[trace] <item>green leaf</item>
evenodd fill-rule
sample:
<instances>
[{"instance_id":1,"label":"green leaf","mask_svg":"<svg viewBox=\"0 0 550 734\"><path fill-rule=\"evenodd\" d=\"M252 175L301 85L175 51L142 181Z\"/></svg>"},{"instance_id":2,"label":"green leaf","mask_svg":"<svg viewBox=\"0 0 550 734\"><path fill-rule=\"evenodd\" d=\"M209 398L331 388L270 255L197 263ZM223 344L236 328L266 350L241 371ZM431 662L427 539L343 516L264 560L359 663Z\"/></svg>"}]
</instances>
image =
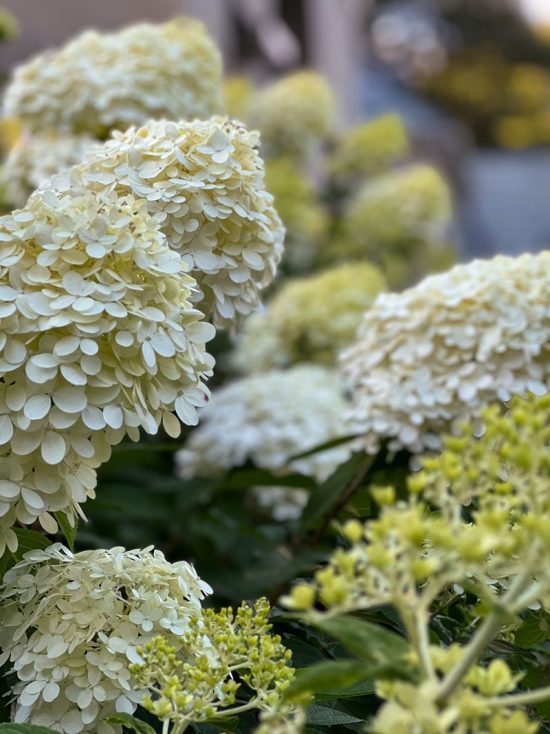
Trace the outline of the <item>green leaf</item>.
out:
<instances>
[{"instance_id":1,"label":"green leaf","mask_svg":"<svg viewBox=\"0 0 550 734\"><path fill-rule=\"evenodd\" d=\"M18 539L18 549L14 555L19 560L27 552L31 550L48 548L53 543L46 536L39 532L25 528L14 528L14 531Z\"/></svg>"},{"instance_id":2,"label":"green leaf","mask_svg":"<svg viewBox=\"0 0 550 734\"><path fill-rule=\"evenodd\" d=\"M404 638L380 625L349 615L340 615L325 619L321 618L312 622L315 626L341 642L356 657L380 667L387 667L389 671L394 670L410 674L410 667L405 664L405 659L410 650L410 646Z\"/></svg>"},{"instance_id":3,"label":"green leaf","mask_svg":"<svg viewBox=\"0 0 550 734\"><path fill-rule=\"evenodd\" d=\"M322 484L311 495L302 515L300 525L300 532L304 533L332 508L348 488L353 479L357 476L374 462L374 457L359 453L354 453L347 462L342 465Z\"/></svg>"},{"instance_id":4,"label":"green leaf","mask_svg":"<svg viewBox=\"0 0 550 734\"><path fill-rule=\"evenodd\" d=\"M326 451L349 442L354 439L357 438L358 434L351 434L337 438L318 445L308 450L292 456L288 459L288 463L300 459L308 457L312 455Z\"/></svg>"},{"instance_id":5,"label":"green leaf","mask_svg":"<svg viewBox=\"0 0 550 734\"><path fill-rule=\"evenodd\" d=\"M534 647L549 638L549 632L548 627L549 620L546 615L536 614L529 614L525 619L519 628L515 631L514 640L515 644L523 648L529 648Z\"/></svg>"},{"instance_id":6,"label":"green leaf","mask_svg":"<svg viewBox=\"0 0 550 734\"><path fill-rule=\"evenodd\" d=\"M307 712L307 724L327 726L333 726L341 724L358 723L364 720L335 709L328 706L324 706L315 704L308 707Z\"/></svg>"},{"instance_id":7,"label":"green leaf","mask_svg":"<svg viewBox=\"0 0 550 734\"><path fill-rule=\"evenodd\" d=\"M326 690L317 694L316 698L320 700L328 700L335 699L340 700L344 698L351 698L364 696L374 693L375 687L373 681L368 680L364 681L361 681L345 688L335 688L330 690Z\"/></svg>"},{"instance_id":8,"label":"green leaf","mask_svg":"<svg viewBox=\"0 0 550 734\"><path fill-rule=\"evenodd\" d=\"M78 520L74 517L74 528L70 523L67 515L62 512L55 512L54 514L63 535L71 551L73 551L75 539L78 528Z\"/></svg>"},{"instance_id":9,"label":"green leaf","mask_svg":"<svg viewBox=\"0 0 550 734\"><path fill-rule=\"evenodd\" d=\"M222 486L223 490L243 490L258 486L281 486L294 487L308 489L314 489L316 485L311 478L296 473L285 475L277 475L267 470L261 469L237 469L230 473Z\"/></svg>"},{"instance_id":10,"label":"green leaf","mask_svg":"<svg viewBox=\"0 0 550 734\"><path fill-rule=\"evenodd\" d=\"M148 724L127 713L116 713L107 718L107 722L113 724L123 725L124 727L129 729L137 734L156 734L155 730Z\"/></svg>"},{"instance_id":11,"label":"green leaf","mask_svg":"<svg viewBox=\"0 0 550 734\"><path fill-rule=\"evenodd\" d=\"M372 677L373 667L362 661L346 660L323 662L310 667L298 670L295 679L286 691L286 698L293 700L305 693L321 693L337 688L345 688L354 684Z\"/></svg>"},{"instance_id":12,"label":"green leaf","mask_svg":"<svg viewBox=\"0 0 550 734\"><path fill-rule=\"evenodd\" d=\"M45 727L26 724L17 724L8 723L4 724L0 724L0 734L57 734L52 730Z\"/></svg>"}]
</instances>

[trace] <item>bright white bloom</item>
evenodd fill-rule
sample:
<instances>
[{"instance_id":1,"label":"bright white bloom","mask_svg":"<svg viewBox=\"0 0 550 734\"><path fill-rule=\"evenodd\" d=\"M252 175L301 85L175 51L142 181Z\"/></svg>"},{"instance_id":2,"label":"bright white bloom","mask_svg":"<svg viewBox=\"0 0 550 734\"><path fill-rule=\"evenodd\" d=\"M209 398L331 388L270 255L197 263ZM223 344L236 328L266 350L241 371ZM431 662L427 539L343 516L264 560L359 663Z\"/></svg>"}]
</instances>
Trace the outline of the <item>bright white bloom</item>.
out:
<instances>
[{"instance_id":1,"label":"bright white bloom","mask_svg":"<svg viewBox=\"0 0 550 734\"><path fill-rule=\"evenodd\" d=\"M30 135L26 134L20 137L10 152L2 167L1 180L5 201L15 207L23 207L30 194L54 174L79 162L85 154L97 141L86 135Z\"/></svg>"},{"instance_id":2,"label":"bright white bloom","mask_svg":"<svg viewBox=\"0 0 550 734\"><path fill-rule=\"evenodd\" d=\"M189 630L191 620L200 614L202 599L212 591L186 562L168 563L161 552L150 549L126 551L122 548L85 551L74 555L59 543L44 550L25 553L24 559L6 573L0 592L0 646L3 651L0 662L10 661L17 678L13 691L15 721L50 727L64 734L87 732L110 734L121 731L121 727L109 725L103 720L115 712L133 713L145 692L134 689L128 664L139 660L135 647L161 633L175 649L181 649L181 635Z\"/></svg>"},{"instance_id":3,"label":"bright white bloom","mask_svg":"<svg viewBox=\"0 0 550 734\"><path fill-rule=\"evenodd\" d=\"M192 433L185 446L176 456L180 476L187 478L198 476L215 476L251 461L258 467L283 474L294 471L321 481L327 478L350 454L349 444L345 444L290 462L290 457L332 440L352 433L351 423L345 421L344 416L349 406L343 395L341 382L335 372L313 365L301 365L285 371L272 371L241 379L214 392L210 401L200 412L200 424ZM292 491L275 492L271 503L268 494L272 488L261 488L260 505L272 506L280 499L284 505L279 513L273 511L280 519L298 514L304 503L304 494L296 494L296 500L292 499ZM288 510L288 503L295 508Z\"/></svg>"},{"instance_id":4,"label":"bright white bloom","mask_svg":"<svg viewBox=\"0 0 550 734\"><path fill-rule=\"evenodd\" d=\"M336 362L338 352L352 342L365 312L387 284L379 268L364 262L347 263L310 276L290 280L279 289L263 311L253 315L245 322L234 360L239 369L244 372L261 371L275 367L284 367L301 362L308 362L332 365Z\"/></svg>"},{"instance_id":5,"label":"bright white bloom","mask_svg":"<svg viewBox=\"0 0 550 734\"><path fill-rule=\"evenodd\" d=\"M203 346L215 334L212 325L203 322L189 300L195 281L186 274L183 260L169 248L160 227L160 216L148 214L146 203L130 196L113 201L96 193L56 195L49 191L35 193L25 208L0 219L0 546L16 544L10 529L16 520L27 525L39 520L47 531L56 530L50 512L61 510L73 518L80 504L93 494L95 475L93 469L109 457L110 447L126 434L137 441L140 428L154 434L162 423L170 435L179 435L179 423L172 411L186 424L197 423L196 407L208 399L204 379L210 373L214 362Z\"/></svg>"},{"instance_id":6,"label":"bright white bloom","mask_svg":"<svg viewBox=\"0 0 550 734\"><path fill-rule=\"evenodd\" d=\"M292 73L276 82L260 92L253 101L252 120L262 133L262 144L269 156L286 154L301 157L305 156L321 142L328 138L335 126L335 102L331 89L323 77L312 71L301 71Z\"/></svg>"},{"instance_id":7,"label":"bright white bloom","mask_svg":"<svg viewBox=\"0 0 550 734\"><path fill-rule=\"evenodd\" d=\"M366 313L355 344L341 356L341 365L354 390L353 417L364 435L363 444L369 450L376 450L382 437L391 437L394 448L405 447L413 451L438 447L438 434L455 420L469 418L487 403L509 399L513 394L546 394L550 385L550 251L535 255L527 254L514 258L501 256L457 266L446 273L429 277L416 286L400 294L382 294Z\"/></svg>"},{"instance_id":8,"label":"bright white bloom","mask_svg":"<svg viewBox=\"0 0 550 734\"><path fill-rule=\"evenodd\" d=\"M61 48L47 51L18 67L6 90L4 101L4 111L6 115L20 118L25 128L39 133L49 129L78 134L87 133L95 137L103 137L113 128L121 129L141 124L150 117L177 119L207 118L221 109L221 91L222 69L220 54L202 24L196 20L180 19L161 25L137 24L109 34L86 31Z\"/></svg>"},{"instance_id":9,"label":"bright white bloom","mask_svg":"<svg viewBox=\"0 0 550 734\"><path fill-rule=\"evenodd\" d=\"M200 309L218 325L231 326L237 317L254 311L259 305L258 290L272 282L283 250L284 229L273 205L273 198L264 188L263 162L258 153L259 135L225 118L213 118L207 121L182 122L150 121L146 126L114 134L113 139L93 149L80 165L48 182L45 188L67 191L81 187L98 192L109 192L111 196L131 195L146 200L149 212L160 216L162 230L170 246L181 255L200 287Z\"/></svg>"}]
</instances>

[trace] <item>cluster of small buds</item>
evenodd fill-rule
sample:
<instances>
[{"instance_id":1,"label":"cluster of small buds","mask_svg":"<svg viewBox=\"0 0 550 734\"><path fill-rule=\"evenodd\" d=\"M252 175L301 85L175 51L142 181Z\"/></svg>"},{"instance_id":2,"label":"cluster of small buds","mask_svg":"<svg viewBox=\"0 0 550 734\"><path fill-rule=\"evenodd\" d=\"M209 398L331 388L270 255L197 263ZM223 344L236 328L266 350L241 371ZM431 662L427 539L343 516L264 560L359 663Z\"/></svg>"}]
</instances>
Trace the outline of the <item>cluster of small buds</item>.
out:
<instances>
[{"instance_id":1,"label":"cluster of small buds","mask_svg":"<svg viewBox=\"0 0 550 734\"><path fill-rule=\"evenodd\" d=\"M409 478L409 498L400 501L391 487L372 487L372 493L380 508L379 516L364 523L353 519L344 524L343 533L351 547L335 550L327 565L317 571L312 582L299 582L282 601L289 608L302 611L310 619L390 605L398 614L414 651L418 672L418 681L378 681L378 694L387 700L375 717L371 730L374 734L412 734L427 731L439 734L487 732L491 734L533 732L537 729L517 707L550 698L550 687L514 693L522 676L511 672L504 660L494 660L486 666L475 665L491 641L514 619L534 605L550 608L550 497L549 422L550 396L514 398L507 407L493 405L482 412L477 423L463 424L461 435L445 436L443 454L423 459L423 470ZM444 649L429 647L429 624L435 602L458 585L476 597L484 616L468 643Z\"/></svg>"},{"instance_id":2,"label":"cluster of small buds","mask_svg":"<svg viewBox=\"0 0 550 734\"><path fill-rule=\"evenodd\" d=\"M182 655L162 637L156 637L137 650L141 660L130 667L140 686L150 691L141 704L161 720L172 722L174 734L183 730L191 722L211 721L249 710L260 710L267 719L281 715L281 697L295 676L290 664L291 653L283 645L279 636L270 633L271 625L267 618L271 609L266 599L260 599L252 607L244 603L234 612L230 607L217 611L210 609L204 610L200 617L190 622L190 626L181 639ZM288 714L292 713L295 707L289 707Z\"/></svg>"},{"instance_id":3,"label":"cluster of small buds","mask_svg":"<svg viewBox=\"0 0 550 734\"><path fill-rule=\"evenodd\" d=\"M521 676L513 673L507 664L499 659L494 659L485 667L473 665L462 680L460 685L442 708L437 701L438 687L435 681L426 681L419 685L398 681L377 682L376 692L385 702L380 708L370 725L369 731L373 734L418 734L429 731L434 734L477 734L481 732L489 734L534 734L538 727L535 722L530 722L525 712L507 704L505 696L514 690ZM432 646L429 651L435 674L440 677L448 674L460 659L464 652L460 645L453 645L446 649Z\"/></svg>"}]
</instances>

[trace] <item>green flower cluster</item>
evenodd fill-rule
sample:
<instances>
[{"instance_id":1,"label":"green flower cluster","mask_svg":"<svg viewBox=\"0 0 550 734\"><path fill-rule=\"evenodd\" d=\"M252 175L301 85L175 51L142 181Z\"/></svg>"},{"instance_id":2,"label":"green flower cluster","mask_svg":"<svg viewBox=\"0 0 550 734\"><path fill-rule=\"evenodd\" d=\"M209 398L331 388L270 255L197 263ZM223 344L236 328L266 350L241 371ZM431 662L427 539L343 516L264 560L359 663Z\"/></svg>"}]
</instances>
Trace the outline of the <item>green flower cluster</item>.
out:
<instances>
[{"instance_id":1,"label":"green flower cluster","mask_svg":"<svg viewBox=\"0 0 550 734\"><path fill-rule=\"evenodd\" d=\"M344 216L341 236L334 241L328 255L332 259L366 258L384 269L391 287L398 289L412 284L429 272L446 269L455 263L456 255L454 249L445 244L452 216L452 206L449 188L440 173L428 165L417 164L389 173L366 183L349 203Z\"/></svg>"},{"instance_id":2,"label":"green flower cluster","mask_svg":"<svg viewBox=\"0 0 550 734\"><path fill-rule=\"evenodd\" d=\"M535 604L550 608L550 425L549 420L550 396L512 399L508 407L492 406L481 413L479 424L464 424L460 436L446 436L442 455L423 459L423 470L409 479L409 497L400 501L391 487L373 488L373 494L381 509L378 517L364 523L351 519L342 530L351 547L336 550L328 564L317 572L312 583L298 583L284 602L291 608L305 611L308 619L390 605L397 611L412 647L419 672L416 682L378 682L379 693L386 701L371 725L373 734L462 734L531 732L537 729L517 707L550 698L550 688L514 692L521 677L513 674L504 660L476 664L505 626ZM441 650L430 645L430 621L437 616L436 602L456 588L464 588L475 599L476 627L469 642Z\"/></svg>"},{"instance_id":3,"label":"green flower cluster","mask_svg":"<svg viewBox=\"0 0 550 734\"><path fill-rule=\"evenodd\" d=\"M338 352L352 342L364 313L387 285L384 276L378 268L365 262L347 263L304 278L295 278L285 283L268 303L265 311L253 315L245 321L241 341L235 353L235 364L244 372L257 372L276 367L285 367L304 362L332 365L336 362Z\"/></svg>"},{"instance_id":4,"label":"green flower cluster","mask_svg":"<svg viewBox=\"0 0 550 734\"><path fill-rule=\"evenodd\" d=\"M406 129L400 117L394 114L388 114L362 124L350 130L339 140L328 162L330 173L337 178L346 180L381 174L408 155L410 143Z\"/></svg>"},{"instance_id":5,"label":"green flower cluster","mask_svg":"<svg viewBox=\"0 0 550 734\"><path fill-rule=\"evenodd\" d=\"M290 665L291 652L284 647L279 636L270 634L271 626L268 620L270 606L266 599L260 599L252 607L244 603L234 612L232 608L225 608L217 612L209 608L189 624L190 628L182 637L184 654L179 653L161 636L157 636L137 650L143 662L133 664L130 669L136 677L138 685L149 690L149 694L141 704L161 720L172 724L171 734L181 734L191 722L215 721L253 709L261 712L264 721L259 731L273 731L278 726L284 726L286 717L292 722L297 715L294 706L282 704L282 696L294 677L294 671Z\"/></svg>"}]
</instances>

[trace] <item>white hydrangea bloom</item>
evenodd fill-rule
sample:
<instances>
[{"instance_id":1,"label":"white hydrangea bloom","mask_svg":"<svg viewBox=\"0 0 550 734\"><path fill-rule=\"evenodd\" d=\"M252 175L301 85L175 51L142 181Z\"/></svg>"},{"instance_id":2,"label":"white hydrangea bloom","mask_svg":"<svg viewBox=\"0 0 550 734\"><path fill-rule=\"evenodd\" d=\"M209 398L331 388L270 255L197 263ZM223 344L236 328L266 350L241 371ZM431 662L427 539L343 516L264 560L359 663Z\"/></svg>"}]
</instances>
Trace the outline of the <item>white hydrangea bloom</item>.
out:
<instances>
[{"instance_id":1,"label":"white hydrangea bloom","mask_svg":"<svg viewBox=\"0 0 550 734\"><path fill-rule=\"evenodd\" d=\"M8 116L18 117L26 128L37 133L50 129L77 134L88 133L95 137L102 137L113 128L124 128L141 123L150 117L166 117L172 120L205 118L221 110L222 66L219 52L202 24L197 20L181 19L161 25L137 24L109 34L86 31L61 48L44 52L17 68L4 96L4 113Z\"/></svg>"},{"instance_id":2,"label":"white hydrangea bloom","mask_svg":"<svg viewBox=\"0 0 550 734\"><path fill-rule=\"evenodd\" d=\"M2 167L0 184L3 188L3 194L6 202L15 207L23 207L31 193L54 174L79 162L85 154L97 141L86 135L65 135L43 134L32 135L24 134L16 143L9 153Z\"/></svg>"},{"instance_id":3,"label":"white hydrangea bloom","mask_svg":"<svg viewBox=\"0 0 550 734\"><path fill-rule=\"evenodd\" d=\"M313 365L301 365L284 371L275 370L241 379L214 392L210 401L200 412L200 426L193 431L184 448L179 451L176 457L179 475L185 478L200 476L215 476L251 461L258 467L285 474L292 470L321 482L351 455L348 443L290 462L290 457L332 440L353 433L351 423L345 421L344 416L349 406L343 395L340 379L334 371ZM298 514L304 503L304 493L295 494L291 491L273 492L271 503L269 495L273 488L263 488L259 503L263 506L278 506L280 499L286 507L279 512L279 520ZM289 515L288 503L295 508Z\"/></svg>"},{"instance_id":4,"label":"white hydrangea bloom","mask_svg":"<svg viewBox=\"0 0 550 734\"><path fill-rule=\"evenodd\" d=\"M130 196L113 201L96 193L58 194L47 191L35 193L24 209L0 218L0 553L5 543L12 548L16 541L11 528L15 521L29 525L38 519L46 530L56 530L50 512L62 510L72 518L95 487L94 468L109 457L110 447L126 434L137 441L140 428L154 434L162 422L170 435L179 435L179 423L172 411L186 424L197 423L196 407L207 400L206 375L211 374L213 361L203 344L214 336L214 330L192 306L189 299L196 281L185 273L185 263L167 244L160 227L161 216L148 214L146 203Z\"/></svg>"},{"instance_id":5,"label":"white hydrangea bloom","mask_svg":"<svg viewBox=\"0 0 550 734\"><path fill-rule=\"evenodd\" d=\"M182 122L150 121L144 126L116 134L102 146L94 148L81 164L45 184L46 188L72 191L81 186L97 192L105 191L117 196L131 195L147 201L149 213L161 215L162 229L170 246L181 255L200 287L200 309L219 326L232 325L237 317L249 314L259 306L258 291L273 280L283 250L284 228L273 206L273 197L265 190L263 162L258 152L258 133L249 132L238 123L217 117L207 121Z\"/></svg>"},{"instance_id":6,"label":"white hydrangea bloom","mask_svg":"<svg viewBox=\"0 0 550 734\"><path fill-rule=\"evenodd\" d=\"M168 563L161 552L150 549L126 551L122 548L89 551L73 554L59 543L41 551L31 551L25 554L24 559L7 572L0 588L0 633L1 663L10 662L17 678L13 691L15 721L50 727L64 734L91 732L98 734L114 734L122 728L108 724L104 719L116 712L133 713L145 692L134 689L128 663L138 661L136 647L158 634L166 636L170 645L181 648L181 635L189 629L189 620L200 614L202 600L212 589L197 576L193 567L185 562Z\"/></svg>"},{"instance_id":7,"label":"white hydrangea bloom","mask_svg":"<svg viewBox=\"0 0 550 734\"><path fill-rule=\"evenodd\" d=\"M375 451L383 437L391 438L394 449L404 447L413 451L439 447L438 435L454 421L470 417L486 404L530 392L545 394L550 387L550 251L535 255L527 254L515 258L501 256L457 266L446 273L429 277L413 288L399 294L382 294L366 313L355 344L341 355L341 364L354 392L353 418L364 435L363 444L368 450Z\"/></svg>"}]
</instances>

